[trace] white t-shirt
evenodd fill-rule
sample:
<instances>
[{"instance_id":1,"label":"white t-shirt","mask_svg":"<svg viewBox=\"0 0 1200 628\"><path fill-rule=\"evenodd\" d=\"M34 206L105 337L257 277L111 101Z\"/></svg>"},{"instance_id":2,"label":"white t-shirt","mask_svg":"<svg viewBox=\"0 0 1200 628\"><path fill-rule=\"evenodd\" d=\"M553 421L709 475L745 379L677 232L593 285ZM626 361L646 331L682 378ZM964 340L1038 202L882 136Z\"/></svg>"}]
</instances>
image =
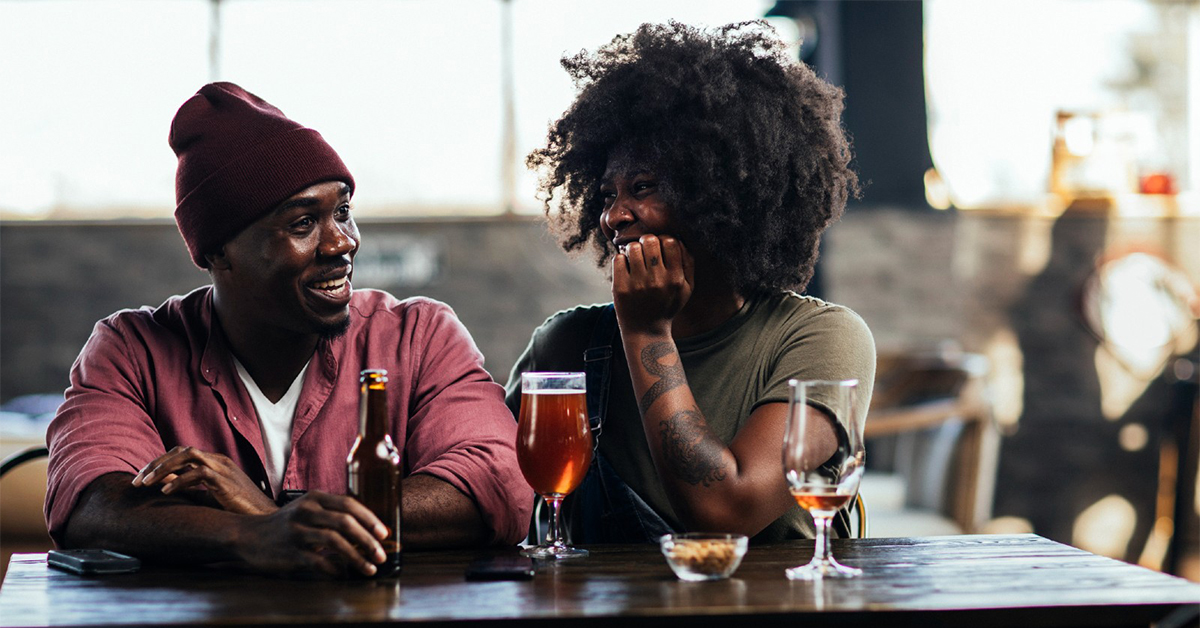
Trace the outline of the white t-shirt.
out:
<instances>
[{"instance_id":1,"label":"white t-shirt","mask_svg":"<svg viewBox=\"0 0 1200 628\"><path fill-rule=\"evenodd\" d=\"M257 413L266 456L266 467L273 495L280 495L285 471L292 447L292 429L295 412L308 364L304 366L279 401L273 403L265 396L241 363L234 357L235 367L250 396Z\"/></svg>"}]
</instances>

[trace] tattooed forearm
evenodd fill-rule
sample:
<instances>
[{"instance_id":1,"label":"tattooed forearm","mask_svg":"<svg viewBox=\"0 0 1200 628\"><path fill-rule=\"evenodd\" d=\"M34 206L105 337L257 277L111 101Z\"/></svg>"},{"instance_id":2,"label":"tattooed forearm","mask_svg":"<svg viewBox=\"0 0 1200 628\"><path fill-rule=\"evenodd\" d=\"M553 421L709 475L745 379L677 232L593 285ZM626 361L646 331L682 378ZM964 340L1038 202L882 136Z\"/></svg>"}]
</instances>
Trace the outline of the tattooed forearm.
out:
<instances>
[{"instance_id":1,"label":"tattooed forearm","mask_svg":"<svg viewBox=\"0 0 1200 628\"><path fill-rule=\"evenodd\" d=\"M713 483L722 481L727 475L721 465L723 447L714 439L709 436L707 426L698 409L680 411L660 423L660 444L664 458L669 467L683 480L694 485L702 483L707 487Z\"/></svg>"},{"instance_id":2,"label":"tattooed forearm","mask_svg":"<svg viewBox=\"0 0 1200 628\"><path fill-rule=\"evenodd\" d=\"M681 362L678 357L674 344L670 342L656 342L646 346L641 352L641 359L642 365L646 372L659 378L643 396L639 403L639 407L643 416L658 398L667 392L687 382ZM660 359L669 356L675 356L674 364L663 364Z\"/></svg>"}]
</instances>

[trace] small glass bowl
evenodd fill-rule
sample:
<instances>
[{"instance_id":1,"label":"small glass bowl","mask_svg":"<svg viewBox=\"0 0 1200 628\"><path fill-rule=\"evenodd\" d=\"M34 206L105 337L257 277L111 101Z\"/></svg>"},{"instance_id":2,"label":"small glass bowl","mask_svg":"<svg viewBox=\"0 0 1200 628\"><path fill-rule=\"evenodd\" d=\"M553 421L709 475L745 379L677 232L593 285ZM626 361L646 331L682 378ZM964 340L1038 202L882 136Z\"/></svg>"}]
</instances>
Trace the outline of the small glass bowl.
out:
<instances>
[{"instance_id":1,"label":"small glass bowl","mask_svg":"<svg viewBox=\"0 0 1200 628\"><path fill-rule=\"evenodd\" d=\"M735 534L685 533L663 535L660 540L661 549L670 567L678 578L687 581L704 581L728 578L739 566L747 550L749 540L745 535Z\"/></svg>"}]
</instances>

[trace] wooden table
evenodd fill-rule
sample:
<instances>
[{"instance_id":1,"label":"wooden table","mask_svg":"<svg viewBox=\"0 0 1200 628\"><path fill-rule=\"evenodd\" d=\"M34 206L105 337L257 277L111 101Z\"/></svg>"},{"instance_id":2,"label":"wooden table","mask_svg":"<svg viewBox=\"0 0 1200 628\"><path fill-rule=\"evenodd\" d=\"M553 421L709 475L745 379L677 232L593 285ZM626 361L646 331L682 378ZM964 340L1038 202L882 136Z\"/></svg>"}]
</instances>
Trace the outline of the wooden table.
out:
<instances>
[{"instance_id":1,"label":"wooden table","mask_svg":"<svg viewBox=\"0 0 1200 628\"><path fill-rule=\"evenodd\" d=\"M375 625L413 621L429 626L472 620L525 625L531 623L609 624L617 620L623 627L720 625L861 626L1146 626L1164 619L1186 623L1200 608L1200 585L1092 554L1033 535L982 535L905 539L835 540L834 555L864 570L864 576L851 580L812 583L787 581L783 569L809 560L812 542L752 547L733 579L693 584L675 579L655 546L593 546L591 557L541 566L534 580L522 582L465 582L462 572L476 552L407 553L403 576L388 581L322 581L283 579L208 569L145 568L137 574L83 578L47 569L44 554L16 554L0 591L0 623L5 626L162 625L209 626L308 624Z\"/></svg>"}]
</instances>

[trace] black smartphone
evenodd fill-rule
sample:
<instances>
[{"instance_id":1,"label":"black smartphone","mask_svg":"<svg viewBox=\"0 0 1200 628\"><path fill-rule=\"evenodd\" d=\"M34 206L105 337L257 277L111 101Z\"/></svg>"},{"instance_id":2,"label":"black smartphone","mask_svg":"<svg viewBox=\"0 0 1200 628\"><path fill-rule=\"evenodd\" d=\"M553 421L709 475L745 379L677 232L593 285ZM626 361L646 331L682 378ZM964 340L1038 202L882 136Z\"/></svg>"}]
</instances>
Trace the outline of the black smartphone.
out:
<instances>
[{"instance_id":1,"label":"black smartphone","mask_svg":"<svg viewBox=\"0 0 1200 628\"><path fill-rule=\"evenodd\" d=\"M534 577L536 571L533 559L515 554L495 556L481 557L474 560L470 563L466 571L466 580L473 581L520 580L528 580Z\"/></svg>"},{"instance_id":2,"label":"black smartphone","mask_svg":"<svg viewBox=\"0 0 1200 628\"><path fill-rule=\"evenodd\" d=\"M68 550L49 550L47 557L47 563L50 567L80 575L99 575L129 573L138 571L140 567L140 561L136 558L108 550L96 549L72 549Z\"/></svg>"}]
</instances>

